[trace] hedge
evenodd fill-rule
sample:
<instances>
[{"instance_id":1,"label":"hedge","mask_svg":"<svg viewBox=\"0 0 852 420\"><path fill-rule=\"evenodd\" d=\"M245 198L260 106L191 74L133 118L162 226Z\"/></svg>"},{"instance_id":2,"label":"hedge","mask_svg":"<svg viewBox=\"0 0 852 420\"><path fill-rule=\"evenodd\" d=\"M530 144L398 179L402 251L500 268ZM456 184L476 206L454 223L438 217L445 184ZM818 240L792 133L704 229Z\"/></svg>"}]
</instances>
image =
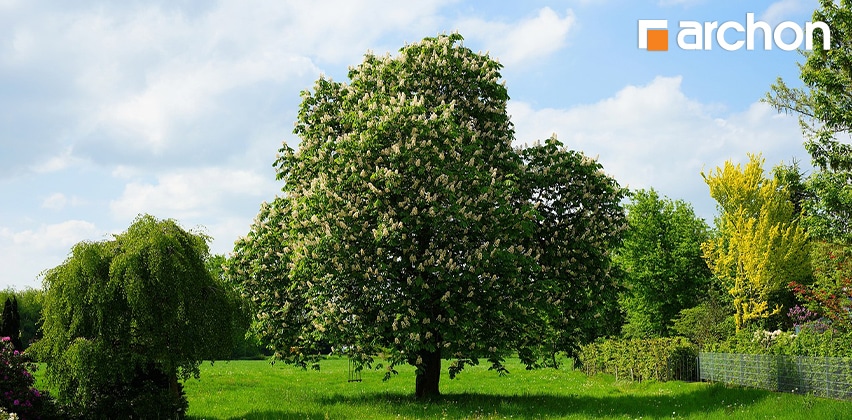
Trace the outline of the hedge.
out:
<instances>
[{"instance_id":1,"label":"hedge","mask_svg":"<svg viewBox=\"0 0 852 420\"><path fill-rule=\"evenodd\" d=\"M582 370L589 376L603 373L615 375L616 379L629 379L635 381L655 380L659 381L680 380L697 380L697 346L682 337L670 338L636 339L609 339L582 346L578 357Z\"/></svg>"},{"instance_id":2,"label":"hedge","mask_svg":"<svg viewBox=\"0 0 852 420\"><path fill-rule=\"evenodd\" d=\"M789 332L742 331L723 342L708 346L704 351L718 353L755 354L764 354L798 356L831 357L852 357L852 332L844 333L830 330L823 332L814 331L809 329L802 329L798 334Z\"/></svg>"}]
</instances>

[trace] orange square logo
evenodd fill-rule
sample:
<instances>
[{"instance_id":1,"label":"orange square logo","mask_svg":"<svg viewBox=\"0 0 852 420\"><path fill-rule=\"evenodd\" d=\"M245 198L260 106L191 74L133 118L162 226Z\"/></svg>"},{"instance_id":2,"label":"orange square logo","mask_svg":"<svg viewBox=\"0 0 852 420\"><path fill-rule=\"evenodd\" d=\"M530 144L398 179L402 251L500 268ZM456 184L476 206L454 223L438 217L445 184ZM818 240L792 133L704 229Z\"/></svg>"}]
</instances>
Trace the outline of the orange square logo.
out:
<instances>
[{"instance_id":1,"label":"orange square logo","mask_svg":"<svg viewBox=\"0 0 852 420\"><path fill-rule=\"evenodd\" d=\"M668 51L668 29L651 29L647 31L647 51Z\"/></svg>"}]
</instances>

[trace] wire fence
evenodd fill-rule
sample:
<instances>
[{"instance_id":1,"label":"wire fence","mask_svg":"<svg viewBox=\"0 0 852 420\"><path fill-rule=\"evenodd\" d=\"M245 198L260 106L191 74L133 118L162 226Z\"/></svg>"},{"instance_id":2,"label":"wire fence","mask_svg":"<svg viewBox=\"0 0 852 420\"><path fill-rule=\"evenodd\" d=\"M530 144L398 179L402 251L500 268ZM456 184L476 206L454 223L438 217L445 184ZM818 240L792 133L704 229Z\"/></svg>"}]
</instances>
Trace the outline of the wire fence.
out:
<instances>
[{"instance_id":1,"label":"wire fence","mask_svg":"<svg viewBox=\"0 0 852 420\"><path fill-rule=\"evenodd\" d=\"M677 380L691 382L698 381L698 357L692 357L670 357L664 362L650 366L645 364L637 363L629 366L625 366L612 360L598 363L589 363L582 365L582 369L585 374L591 376L600 373L613 374L616 380L626 380L640 382L651 379L664 382Z\"/></svg>"},{"instance_id":2,"label":"wire fence","mask_svg":"<svg viewBox=\"0 0 852 420\"><path fill-rule=\"evenodd\" d=\"M701 352L699 356L699 379L705 381L719 382L782 392L807 393L825 397L843 399L852 399L852 357L820 357L773 355L760 355L713 353Z\"/></svg>"}]
</instances>

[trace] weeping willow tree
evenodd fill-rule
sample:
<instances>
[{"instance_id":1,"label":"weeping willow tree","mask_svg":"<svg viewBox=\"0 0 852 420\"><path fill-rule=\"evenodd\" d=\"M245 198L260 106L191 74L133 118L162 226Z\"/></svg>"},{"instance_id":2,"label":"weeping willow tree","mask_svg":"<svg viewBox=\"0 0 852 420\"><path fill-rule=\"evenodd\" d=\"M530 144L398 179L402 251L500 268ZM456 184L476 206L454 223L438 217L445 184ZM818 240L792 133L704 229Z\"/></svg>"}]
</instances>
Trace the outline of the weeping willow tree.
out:
<instances>
[{"instance_id":1,"label":"weeping willow tree","mask_svg":"<svg viewBox=\"0 0 852 420\"><path fill-rule=\"evenodd\" d=\"M59 398L76 410L91 416L122 417L173 416L184 412L187 405L179 380L198 376L200 362L229 356L234 329L243 328L238 315L239 301L233 289L214 278L204 265L209 253L206 236L185 231L174 220L162 220L147 215L137 218L127 230L107 241L79 243L73 247L67 260L44 274L43 338L31 348L40 361L46 363L46 380L59 391Z\"/></svg>"}]
</instances>

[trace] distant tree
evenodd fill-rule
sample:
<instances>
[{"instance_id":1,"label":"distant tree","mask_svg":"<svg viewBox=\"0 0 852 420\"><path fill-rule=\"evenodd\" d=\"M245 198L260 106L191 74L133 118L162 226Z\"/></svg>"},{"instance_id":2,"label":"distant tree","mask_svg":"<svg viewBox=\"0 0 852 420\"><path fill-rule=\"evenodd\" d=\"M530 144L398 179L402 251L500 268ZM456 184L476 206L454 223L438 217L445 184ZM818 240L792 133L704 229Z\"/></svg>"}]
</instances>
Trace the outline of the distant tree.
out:
<instances>
[{"instance_id":1,"label":"distant tree","mask_svg":"<svg viewBox=\"0 0 852 420\"><path fill-rule=\"evenodd\" d=\"M698 305L682 310L673 321L672 328L673 333L688 338L701 349L708 345L721 342L734 335L735 331L735 325L733 313L733 307L730 302L730 296L711 287Z\"/></svg>"},{"instance_id":2,"label":"distant tree","mask_svg":"<svg viewBox=\"0 0 852 420\"><path fill-rule=\"evenodd\" d=\"M539 364L558 347L583 338L581 334L563 333L575 329L588 334L596 316L601 316L598 294L612 288L608 252L618 242L623 225L620 187L602 172L599 164L579 153L565 151L554 138L521 154L512 148L513 130L506 111L507 91L499 81L499 63L462 46L459 34L429 38L403 48L397 57L366 55L363 63L349 71L349 85L320 78L311 92L304 92L295 131L302 139L297 152L284 145L275 164L284 186L282 196L263 206L248 236L237 242L228 272L242 281L243 289L257 310L258 327L276 348L278 358L304 366L316 362L318 349L327 344L369 366L378 353L387 358L387 378L404 362L416 367L415 394L419 397L437 396L442 359L451 359L450 377L483 358L501 373L503 358L515 350L529 367Z\"/></svg>"},{"instance_id":3,"label":"distant tree","mask_svg":"<svg viewBox=\"0 0 852 420\"><path fill-rule=\"evenodd\" d=\"M232 359L240 359L256 358L264 356L260 341L254 333L250 333L248 329L252 321L252 313L249 302L241 297L238 291L239 285L228 274L226 268L228 263L226 255L220 254L209 255L205 262L206 266L213 278L230 289L236 292L234 296L236 305L235 306L236 311L233 319L234 325L229 327L234 332L232 354L227 358Z\"/></svg>"},{"instance_id":4,"label":"distant tree","mask_svg":"<svg viewBox=\"0 0 852 420\"><path fill-rule=\"evenodd\" d=\"M12 289L0 290L0 302L4 302L8 298L14 297L17 302L17 306L20 317L20 340L25 350L33 341L40 337L39 329L41 324L41 316L43 291L40 289L27 288L22 290L16 290Z\"/></svg>"},{"instance_id":5,"label":"distant tree","mask_svg":"<svg viewBox=\"0 0 852 420\"><path fill-rule=\"evenodd\" d=\"M17 300L14 296L6 298L2 315L2 322L0 322L0 337L9 337L15 350L22 351L23 349L23 345L20 338L20 316L18 310Z\"/></svg>"},{"instance_id":6,"label":"distant tree","mask_svg":"<svg viewBox=\"0 0 852 420\"><path fill-rule=\"evenodd\" d=\"M820 48L804 52L806 60L800 67L804 88L791 88L780 77L765 99L778 110L798 115L803 131L807 138L805 147L810 154L816 169L804 183L811 198L804 201L805 216L803 222L811 236L822 240L852 244L852 145L849 140L852 129L852 78L852 51L848 48L852 38L852 0L820 0L820 7L813 13L813 20L824 22L830 27L831 48L827 51ZM824 34L817 30L814 35L815 46L821 44Z\"/></svg>"},{"instance_id":7,"label":"distant tree","mask_svg":"<svg viewBox=\"0 0 852 420\"><path fill-rule=\"evenodd\" d=\"M235 302L233 293L206 269L205 260L209 254L206 236L185 231L174 220L160 220L147 215L138 217L127 231L101 242L82 242L74 246L67 260L44 274L44 337L31 349L46 366L46 380L59 391L59 397L76 410L94 418L139 417L147 418L181 415L186 403L179 380L198 376L200 360L226 357L230 353Z\"/></svg>"},{"instance_id":8,"label":"distant tree","mask_svg":"<svg viewBox=\"0 0 852 420\"><path fill-rule=\"evenodd\" d=\"M719 278L732 296L735 310L735 324L738 331L748 324L780 313L781 305L777 297L791 281L804 281L810 277L809 248L806 232L799 225L787 190L777 178L766 178L763 168L764 159L757 155L749 155L749 161L744 168L729 161L708 174L702 173L711 195L717 202L719 214L716 220L716 235L701 245L705 258L714 275Z\"/></svg>"},{"instance_id":9,"label":"distant tree","mask_svg":"<svg viewBox=\"0 0 852 420\"><path fill-rule=\"evenodd\" d=\"M702 257L701 244L709 238L709 228L703 220L697 217L689 204L681 200L673 200L660 196L654 189L634 191L631 201L626 207L629 227L625 234L623 245L616 252L616 262L624 272L626 289L619 300L626 314L625 335L632 337L665 337L670 335L674 319L682 310L696 306L706 293L713 275Z\"/></svg>"}]
</instances>

